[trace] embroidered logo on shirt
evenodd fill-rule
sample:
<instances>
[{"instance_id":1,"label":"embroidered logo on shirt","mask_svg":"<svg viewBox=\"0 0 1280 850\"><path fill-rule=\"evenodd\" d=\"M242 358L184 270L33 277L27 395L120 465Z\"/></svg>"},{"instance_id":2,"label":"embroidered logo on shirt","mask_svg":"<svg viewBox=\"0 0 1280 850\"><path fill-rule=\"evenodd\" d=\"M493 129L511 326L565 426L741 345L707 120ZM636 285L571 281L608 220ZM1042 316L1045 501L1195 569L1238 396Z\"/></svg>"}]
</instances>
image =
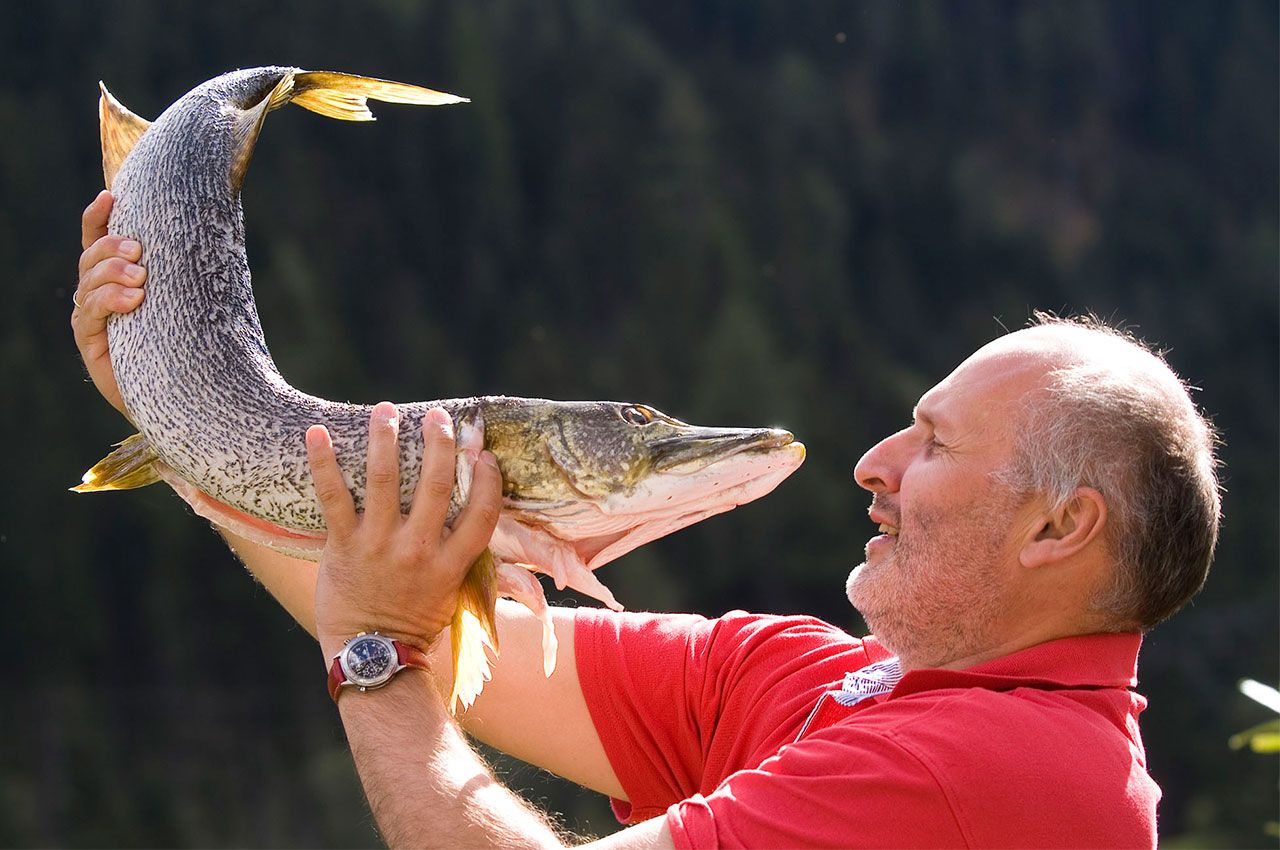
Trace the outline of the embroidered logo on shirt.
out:
<instances>
[{"instance_id":1,"label":"embroidered logo on shirt","mask_svg":"<svg viewBox=\"0 0 1280 850\"><path fill-rule=\"evenodd\" d=\"M888 693L899 683L903 676L900 658L892 657L846 674L840 689L830 692L835 701L844 706L852 706L866 699Z\"/></svg>"}]
</instances>

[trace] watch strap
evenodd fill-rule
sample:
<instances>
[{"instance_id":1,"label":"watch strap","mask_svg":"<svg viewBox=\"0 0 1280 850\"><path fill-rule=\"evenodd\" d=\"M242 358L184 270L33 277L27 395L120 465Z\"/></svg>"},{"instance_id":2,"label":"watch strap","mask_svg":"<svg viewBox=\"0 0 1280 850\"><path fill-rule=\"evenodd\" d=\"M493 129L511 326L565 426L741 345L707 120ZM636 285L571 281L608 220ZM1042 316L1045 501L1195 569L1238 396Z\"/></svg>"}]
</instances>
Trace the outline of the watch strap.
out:
<instances>
[{"instance_id":1,"label":"watch strap","mask_svg":"<svg viewBox=\"0 0 1280 850\"><path fill-rule=\"evenodd\" d=\"M392 638L392 644L395 648L397 655L397 667L384 685L399 672L407 667L414 667L425 670L429 670L429 659L425 652L413 646ZM344 686L349 680L342 669L339 652L332 660L328 675L328 690L332 699L336 704Z\"/></svg>"},{"instance_id":2,"label":"watch strap","mask_svg":"<svg viewBox=\"0 0 1280 850\"><path fill-rule=\"evenodd\" d=\"M335 703L337 702L342 686L347 680L347 679L342 669L339 657L335 655L330 666L328 678L328 688L329 694Z\"/></svg>"},{"instance_id":3,"label":"watch strap","mask_svg":"<svg viewBox=\"0 0 1280 850\"><path fill-rule=\"evenodd\" d=\"M414 646L392 639L396 648L400 669L407 667L417 667L425 670L429 669L429 659L426 653Z\"/></svg>"}]
</instances>

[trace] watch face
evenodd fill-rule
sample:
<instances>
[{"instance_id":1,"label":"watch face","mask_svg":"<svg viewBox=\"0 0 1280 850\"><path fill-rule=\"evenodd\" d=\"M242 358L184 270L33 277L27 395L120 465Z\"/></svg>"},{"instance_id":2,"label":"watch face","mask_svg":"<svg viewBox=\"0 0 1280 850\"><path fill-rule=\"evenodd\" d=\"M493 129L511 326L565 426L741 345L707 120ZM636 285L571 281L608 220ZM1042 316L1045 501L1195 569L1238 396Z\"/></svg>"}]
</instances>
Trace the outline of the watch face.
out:
<instances>
[{"instance_id":1,"label":"watch face","mask_svg":"<svg viewBox=\"0 0 1280 850\"><path fill-rule=\"evenodd\" d=\"M341 658L341 665L349 678L355 685L366 686L380 684L388 679L397 666L397 655L390 641L384 637L373 635L356 637L347 647Z\"/></svg>"}]
</instances>

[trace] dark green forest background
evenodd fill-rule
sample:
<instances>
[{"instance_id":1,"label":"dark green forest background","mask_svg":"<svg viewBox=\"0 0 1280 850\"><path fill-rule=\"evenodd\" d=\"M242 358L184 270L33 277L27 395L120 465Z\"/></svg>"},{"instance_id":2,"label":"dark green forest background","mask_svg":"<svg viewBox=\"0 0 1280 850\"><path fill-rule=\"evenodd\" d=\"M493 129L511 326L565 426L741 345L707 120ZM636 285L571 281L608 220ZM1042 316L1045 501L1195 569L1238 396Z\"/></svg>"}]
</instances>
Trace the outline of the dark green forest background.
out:
<instances>
[{"instance_id":1,"label":"dark green forest background","mask_svg":"<svg viewBox=\"0 0 1280 850\"><path fill-rule=\"evenodd\" d=\"M129 428L85 382L68 327L81 211L102 185L95 108L99 78L131 109L150 118L191 87L228 69L273 63L350 71L423 84L472 97L473 104L432 110L380 105L377 125L340 124L294 108L270 116L245 187L250 256L268 343L292 383L329 398L402 401L483 393L638 400L700 424L784 425L809 444L809 462L770 497L647 546L607 568L603 577L629 607L721 613L729 609L814 613L856 632L862 625L843 597L843 581L872 529L850 471L863 450L904 423L917 396L977 347L1041 309L1097 312L1163 347L1225 434L1225 521L1217 565L1197 602L1149 636L1142 654L1143 725L1152 772L1164 789L1160 828L1165 846L1276 846L1261 825L1277 815L1277 759L1227 749L1227 736L1268 716L1234 690L1240 676L1278 682L1277 571L1278 314L1277 9L1275 2L625 2L621 1L224 3L119 1L106 5L34 2L8 11L0 36L0 256L6 275L0 358L4 490L0 491L0 637L9 660L0 708L0 845L86 846L356 846L377 844L311 640L251 581L211 532L166 488L90 497L65 492ZM614 828L600 798L503 762L507 780L587 834Z\"/></svg>"}]
</instances>

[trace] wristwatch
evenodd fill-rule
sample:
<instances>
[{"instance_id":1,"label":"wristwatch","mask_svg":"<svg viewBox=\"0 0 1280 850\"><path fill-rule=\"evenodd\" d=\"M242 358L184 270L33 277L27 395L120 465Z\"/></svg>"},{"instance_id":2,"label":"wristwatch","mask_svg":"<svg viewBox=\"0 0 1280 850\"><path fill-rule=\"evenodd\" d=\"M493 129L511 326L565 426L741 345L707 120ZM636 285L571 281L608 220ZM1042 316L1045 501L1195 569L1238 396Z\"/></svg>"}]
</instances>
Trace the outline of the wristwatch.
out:
<instances>
[{"instance_id":1,"label":"wristwatch","mask_svg":"<svg viewBox=\"0 0 1280 850\"><path fill-rule=\"evenodd\" d=\"M429 669L428 659L425 653L415 647L384 636L376 632L370 633L361 632L346 641L343 647L334 657L329 670L328 685L330 695L336 703L344 687L356 687L362 692L379 688L387 684L395 674L409 667Z\"/></svg>"}]
</instances>

